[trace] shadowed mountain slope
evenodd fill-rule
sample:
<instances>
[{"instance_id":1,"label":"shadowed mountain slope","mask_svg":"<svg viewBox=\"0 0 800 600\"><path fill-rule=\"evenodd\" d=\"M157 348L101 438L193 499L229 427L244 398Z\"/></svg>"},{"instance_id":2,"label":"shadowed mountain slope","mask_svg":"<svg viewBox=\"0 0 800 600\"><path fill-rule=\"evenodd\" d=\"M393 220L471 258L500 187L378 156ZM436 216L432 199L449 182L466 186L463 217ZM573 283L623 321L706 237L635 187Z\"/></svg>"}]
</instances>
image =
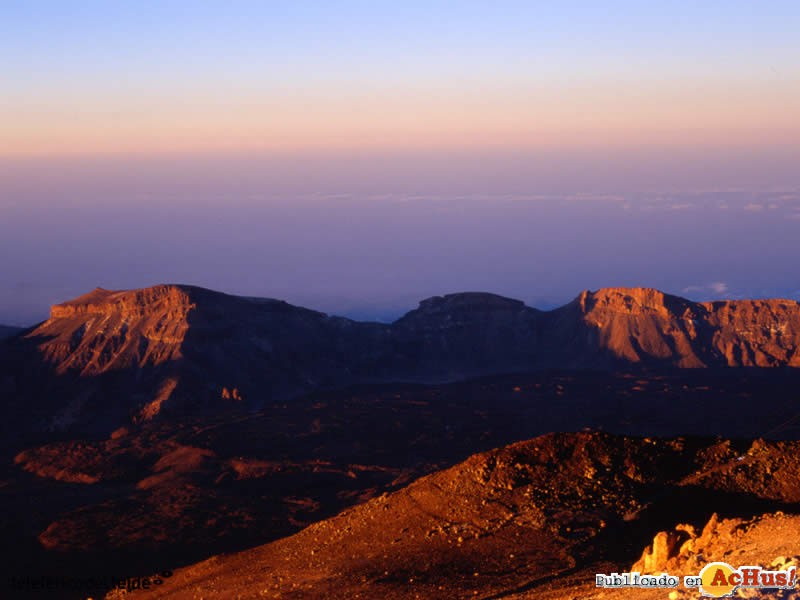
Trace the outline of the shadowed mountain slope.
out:
<instances>
[{"instance_id":1,"label":"shadowed mountain slope","mask_svg":"<svg viewBox=\"0 0 800 600\"><path fill-rule=\"evenodd\" d=\"M698 304L653 290L613 288L584 293L564 307L546 313L526 306L521 302L486 293L464 293L431 298L392 324L358 322L305 309L277 300L237 297L191 286L161 285L141 290L111 291L101 289L53 307L48 321L0 345L0 386L6 413L39 430L77 430L107 432L126 423L148 421L160 415L253 410L316 389L385 381L438 382L492 374L559 368L586 369L712 367L800 367L800 304L787 300L732 301Z\"/></svg>"},{"instance_id":2,"label":"shadowed mountain slope","mask_svg":"<svg viewBox=\"0 0 800 600\"><path fill-rule=\"evenodd\" d=\"M22 328L12 326L0 325L0 340L2 340L12 336L21 331L22 331Z\"/></svg>"}]
</instances>

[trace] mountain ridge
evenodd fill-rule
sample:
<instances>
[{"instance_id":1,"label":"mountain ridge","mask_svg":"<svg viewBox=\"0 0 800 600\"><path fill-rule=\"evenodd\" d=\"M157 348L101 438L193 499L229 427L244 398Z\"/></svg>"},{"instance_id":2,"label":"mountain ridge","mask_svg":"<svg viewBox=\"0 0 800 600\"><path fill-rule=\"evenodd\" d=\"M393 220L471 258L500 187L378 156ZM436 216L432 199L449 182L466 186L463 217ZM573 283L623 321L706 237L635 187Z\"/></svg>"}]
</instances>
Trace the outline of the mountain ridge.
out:
<instances>
[{"instance_id":1,"label":"mountain ridge","mask_svg":"<svg viewBox=\"0 0 800 600\"><path fill-rule=\"evenodd\" d=\"M0 325L0 341L7 338L17 334L23 330L23 328L14 326L4 325Z\"/></svg>"},{"instance_id":2,"label":"mountain ridge","mask_svg":"<svg viewBox=\"0 0 800 600\"><path fill-rule=\"evenodd\" d=\"M551 309L540 309L526 305L523 301L487 291L466 291L430 296L419 301L418 306L391 322L395 323L417 310L438 306L477 306L481 304L501 306L518 306L541 313L553 313L577 302L582 306L600 301L621 306L620 296L625 299L629 310L636 305L646 308L656 308L659 304L674 303L699 306L709 309L725 305L763 304L800 305L799 301L783 298L743 299L726 299L702 302L696 302L652 288L639 286L635 287L613 286L592 291L588 289L582 290L572 301ZM149 287L124 290L110 290L99 287L79 297L56 304L51 307L51 318L61 316L61 311L74 306L77 310L86 310L79 307L108 305L113 300L123 304L130 304L130 296L141 302L159 299L165 295L178 293L212 295L226 298L259 303L277 303L322 315L326 313L294 305L277 298L236 295L194 285L174 283L161 283ZM354 319L342 316L329 315L333 317L359 322L374 322ZM59 314L54 316L53 309Z\"/></svg>"},{"instance_id":3,"label":"mountain ridge","mask_svg":"<svg viewBox=\"0 0 800 600\"><path fill-rule=\"evenodd\" d=\"M54 305L48 320L0 344L0 392L11 399L11 410L35 414L41 429L61 429L77 426L107 432L127 423L153 419L164 413L250 411L315 390L365 383L400 382L438 383L496 374L555 369L567 369L781 367L800 367L800 303L789 300L742 300L696 303L649 288L608 288L581 292L572 302L550 311L541 311L516 300L480 291L430 297L391 324L354 320L315 311L275 299L234 296L195 286L163 284L138 290L115 291L98 288L78 298Z\"/></svg>"}]
</instances>

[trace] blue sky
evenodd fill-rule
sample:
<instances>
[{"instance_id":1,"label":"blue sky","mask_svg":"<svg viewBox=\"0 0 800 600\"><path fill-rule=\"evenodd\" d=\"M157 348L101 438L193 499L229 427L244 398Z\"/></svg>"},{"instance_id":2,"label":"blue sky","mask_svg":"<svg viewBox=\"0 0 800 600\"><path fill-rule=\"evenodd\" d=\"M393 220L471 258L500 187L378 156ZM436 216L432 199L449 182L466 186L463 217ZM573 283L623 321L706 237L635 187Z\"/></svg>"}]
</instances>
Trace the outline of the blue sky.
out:
<instances>
[{"instance_id":1,"label":"blue sky","mask_svg":"<svg viewBox=\"0 0 800 600\"><path fill-rule=\"evenodd\" d=\"M657 98L708 91L737 104L737 96L755 88L768 99L734 106L728 124L750 112L775 108L769 97L787 98L800 90L800 46L796 33L800 27L800 7L794 2L549 2L395 2L228 2L31 2L4 2L0 38L0 75L5 87L0 106L16 132L10 139L21 153L57 153L75 149L105 152L117 146L147 152L159 149L144 139L127 146L124 132L108 131L111 141L98 136L88 144L81 132L107 128L102 115L152 113L146 126L169 130L171 117L189 102L207 124L219 118L220 104L235 110L254 111L252 104L274 102L305 104L310 111L338 98L345 106L327 118L342 119L348 105L355 111L372 108L388 120L398 108L379 102L384 93L426 104L425 96L447 95L446 101L486 93L482 115L470 111L464 118L486 120L479 142L494 123L490 114L506 110L516 94L557 102L572 90L587 95L620 89L654 107L647 113L631 116L638 126L651 126L661 108ZM66 129L66 139L51 145L33 133L43 122ZM541 127L543 119L570 119L571 113L540 113L540 119L515 106L521 119ZM688 122L700 121L709 114L682 108ZM591 124L581 123L576 130L592 132ZM311 131L307 145L320 145ZM784 127L789 116L768 127ZM246 135L240 131L236 134L246 149ZM206 137L198 143L216 149ZM14 154L14 148L3 148L3 155ZM224 120L214 131L225 131Z\"/></svg>"}]
</instances>

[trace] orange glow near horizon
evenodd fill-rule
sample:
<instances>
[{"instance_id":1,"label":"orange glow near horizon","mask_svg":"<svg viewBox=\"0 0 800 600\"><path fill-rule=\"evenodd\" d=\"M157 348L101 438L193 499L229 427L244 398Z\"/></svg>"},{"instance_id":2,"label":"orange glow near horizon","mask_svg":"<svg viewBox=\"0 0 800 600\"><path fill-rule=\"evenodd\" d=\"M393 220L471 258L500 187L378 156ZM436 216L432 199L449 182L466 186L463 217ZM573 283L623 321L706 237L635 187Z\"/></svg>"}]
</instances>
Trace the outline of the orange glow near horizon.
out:
<instances>
[{"instance_id":1,"label":"orange glow near horizon","mask_svg":"<svg viewBox=\"0 0 800 600\"><path fill-rule=\"evenodd\" d=\"M148 97L102 94L88 98L75 97L36 103L17 98L1 123L3 157L76 154L244 151L288 151L352 149L412 149L598 147L676 146L680 147L741 146L796 147L800 142L800 113L793 105L800 94L800 84L792 83L758 89L732 84L689 82L679 85L585 84L569 86L485 88L473 84L459 89L365 89L361 87L305 90L278 94L259 93L187 92Z\"/></svg>"}]
</instances>

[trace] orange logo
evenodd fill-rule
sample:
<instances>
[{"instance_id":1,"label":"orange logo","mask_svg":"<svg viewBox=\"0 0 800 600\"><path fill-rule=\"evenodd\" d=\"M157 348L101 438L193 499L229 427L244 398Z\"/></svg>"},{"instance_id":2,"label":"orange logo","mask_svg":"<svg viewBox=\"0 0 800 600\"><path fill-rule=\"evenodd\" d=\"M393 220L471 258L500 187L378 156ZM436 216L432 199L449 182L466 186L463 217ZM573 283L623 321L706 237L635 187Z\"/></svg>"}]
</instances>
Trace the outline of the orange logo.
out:
<instances>
[{"instance_id":1,"label":"orange logo","mask_svg":"<svg viewBox=\"0 0 800 600\"><path fill-rule=\"evenodd\" d=\"M736 569L724 562L714 562L707 564L699 573L699 590L703 596L718 598L732 596L739 587L752 588L785 588L794 587L796 583L796 568L792 568L787 571L767 571L757 566L742 566Z\"/></svg>"}]
</instances>

